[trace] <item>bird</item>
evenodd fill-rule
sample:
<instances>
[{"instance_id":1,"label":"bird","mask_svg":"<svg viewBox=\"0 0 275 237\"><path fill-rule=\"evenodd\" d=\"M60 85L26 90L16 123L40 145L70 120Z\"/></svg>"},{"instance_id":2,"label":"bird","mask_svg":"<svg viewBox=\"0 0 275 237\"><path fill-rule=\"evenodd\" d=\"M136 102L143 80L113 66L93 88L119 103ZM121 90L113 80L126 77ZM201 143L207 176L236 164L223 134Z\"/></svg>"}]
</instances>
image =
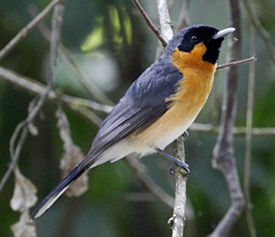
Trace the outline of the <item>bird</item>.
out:
<instances>
[{"instance_id":1,"label":"bird","mask_svg":"<svg viewBox=\"0 0 275 237\"><path fill-rule=\"evenodd\" d=\"M164 149L187 130L194 121L205 104L210 93L213 83L221 46L223 41L226 36L235 31L235 28L231 27L221 30L205 25L192 25L181 30L169 41L161 57L144 71L132 84L124 95L112 110L100 126L99 130L92 143L91 148L86 156L67 177L64 178L57 186L38 206L29 218L36 219L52 206L55 201L66 191L73 182L90 169L109 161L114 162L130 154L134 153L142 157L154 153L159 153L174 161L175 164L184 168L188 174L189 171L188 165L165 152Z\"/></svg>"}]
</instances>

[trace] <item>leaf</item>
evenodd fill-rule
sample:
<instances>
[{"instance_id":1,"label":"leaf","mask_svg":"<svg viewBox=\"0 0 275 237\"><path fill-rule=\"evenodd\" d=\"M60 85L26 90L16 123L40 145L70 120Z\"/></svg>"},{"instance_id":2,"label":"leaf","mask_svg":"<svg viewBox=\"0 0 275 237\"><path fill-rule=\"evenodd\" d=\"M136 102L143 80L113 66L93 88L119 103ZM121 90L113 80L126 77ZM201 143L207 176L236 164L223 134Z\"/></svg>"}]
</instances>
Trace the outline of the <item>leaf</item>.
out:
<instances>
[{"instance_id":1,"label":"leaf","mask_svg":"<svg viewBox=\"0 0 275 237\"><path fill-rule=\"evenodd\" d=\"M71 145L70 149L66 149L64 154L60 162L60 168L63 172L62 173L62 177L65 178L85 157L81 150L78 146L74 145ZM75 181L69 188L66 192L65 194L70 197L75 196L79 196L83 194L88 188L88 177L87 173L85 173Z\"/></svg>"},{"instance_id":2,"label":"leaf","mask_svg":"<svg viewBox=\"0 0 275 237\"><path fill-rule=\"evenodd\" d=\"M56 112L56 116L58 120L57 126L59 129L60 137L64 143L63 147L65 152L64 153L60 161L60 168L63 172L62 173L62 177L64 178L83 160L85 156L84 155L79 147L75 145L71 137L70 127L69 126L69 122L66 115L62 109L61 110L61 106ZM74 182L69 188L66 192L65 194L70 197L75 196L79 196L83 194L88 188L88 178L87 173L85 173Z\"/></svg>"},{"instance_id":3,"label":"leaf","mask_svg":"<svg viewBox=\"0 0 275 237\"><path fill-rule=\"evenodd\" d=\"M15 237L36 237L36 227L34 223L34 221L29 219L29 211L27 210L23 212L22 211L19 222L16 223L11 226L11 229Z\"/></svg>"},{"instance_id":4,"label":"leaf","mask_svg":"<svg viewBox=\"0 0 275 237\"><path fill-rule=\"evenodd\" d=\"M10 205L13 210L23 212L27 210L31 207L34 206L37 201L37 195L36 197L37 190L33 183L21 173L18 167L15 167L14 171L15 175L15 186L13 196L10 202Z\"/></svg>"},{"instance_id":5,"label":"leaf","mask_svg":"<svg viewBox=\"0 0 275 237\"><path fill-rule=\"evenodd\" d=\"M36 127L33 123L29 123L31 124L28 124L28 129L30 133L34 136L35 136L39 135L39 131L37 127L37 125Z\"/></svg>"}]
</instances>

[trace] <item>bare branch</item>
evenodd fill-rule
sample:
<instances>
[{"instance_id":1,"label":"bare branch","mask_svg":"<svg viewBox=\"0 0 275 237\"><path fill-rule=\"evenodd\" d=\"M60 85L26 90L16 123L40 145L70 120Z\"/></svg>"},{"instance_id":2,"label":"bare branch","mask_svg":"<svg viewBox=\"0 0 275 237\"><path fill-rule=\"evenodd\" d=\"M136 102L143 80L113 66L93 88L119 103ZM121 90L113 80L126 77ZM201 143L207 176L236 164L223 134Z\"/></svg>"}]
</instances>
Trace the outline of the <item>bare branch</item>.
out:
<instances>
[{"instance_id":1,"label":"bare branch","mask_svg":"<svg viewBox=\"0 0 275 237\"><path fill-rule=\"evenodd\" d=\"M249 15L254 25L257 30L261 35L267 48L270 55L273 61L274 64L275 62L275 50L273 44L272 46L271 38L267 31L265 30L260 21L257 17L253 12L251 4L249 0L243 0L244 3L247 9Z\"/></svg>"},{"instance_id":2,"label":"bare branch","mask_svg":"<svg viewBox=\"0 0 275 237\"><path fill-rule=\"evenodd\" d=\"M98 126L101 124L102 120L99 118L92 112L87 109L91 109L107 113L111 111L112 107L94 102L88 100L67 95L59 93L59 100L64 103L76 112L79 113L89 119ZM47 90L46 86L34 80L15 73L11 70L0 67L0 77L16 85L18 85L22 88L34 94L44 94ZM136 172L138 176L150 190L166 204L172 207L174 202L174 199L166 193L159 187L153 182L149 176L145 174L139 169L137 167L133 167ZM57 99L57 92L54 91L50 91L48 98L54 101ZM47 31L43 31L44 33Z\"/></svg>"},{"instance_id":3,"label":"bare branch","mask_svg":"<svg viewBox=\"0 0 275 237\"><path fill-rule=\"evenodd\" d=\"M30 112L26 120L19 123L14 132L12 138L10 142L10 153L12 161L4 177L1 181L0 190L2 189L9 177L11 173L14 169L16 165L19 158L21 149L24 142L26 138L27 132L28 131L27 127L35 118L38 113L42 107L52 87L53 83L52 84L53 76L53 70L54 69L50 68L48 86L44 94L41 94L40 98L36 104ZM50 59L50 63L55 65L57 53L57 47L59 40L58 32L60 31L60 26L61 25L57 24L55 26L57 31L52 31L56 33L55 34L52 38L51 52ZM52 21L58 20L57 19L61 10L60 5L56 5L55 8L55 12L54 17L57 18ZM17 145L14 149L14 145L17 138L20 132L21 132L21 136L20 137Z\"/></svg>"},{"instance_id":4,"label":"bare branch","mask_svg":"<svg viewBox=\"0 0 275 237\"><path fill-rule=\"evenodd\" d=\"M172 237L181 237L183 236L186 218L186 200L187 202L186 193L186 189L187 175L184 170L180 167L176 167L174 174L176 187L175 185L175 200L174 209L172 217L168 220L168 225L169 223L172 227ZM181 136L180 136L174 143L175 155L176 158L184 162L185 162L184 138L185 137Z\"/></svg>"},{"instance_id":5,"label":"bare branch","mask_svg":"<svg viewBox=\"0 0 275 237\"><path fill-rule=\"evenodd\" d=\"M253 206L251 202L250 184L251 166L251 157L252 137L252 133L253 111L254 96L255 76L255 63L251 63L253 64L250 64L249 75L248 87L247 104L247 109L246 132L246 142L245 157L244 180L244 192L246 200L246 213L247 221L251 237L255 237L257 236L253 218ZM250 37L251 41L250 45L251 53L254 54L255 52L255 30L252 26L251 29L251 33Z\"/></svg>"},{"instance_id":6,"label":"bare branch","mask_svg":"<svg viewBox=\"0 0 275 237\"><path fill-rule=\"evenodd\" d=\"M111 105L115 105L114 104L93 82L93 81L88 79L79 67L77 63L75 61L70 54L69 50L60 42L59 44L58 51L71 68L72 69L82 85L97 99L102 103ZM46 40L50 41L51 30L50 32L50 30L44 21L43 21L38 24L38 27L41 33L45 38ZM34 17L39 14L37 7L34 4L30 5L29 10L32 16Z\"/></svg>"},{"instance_id":7,"label":"bare branch","mask_svg":"<svg viewBox=\"0 0 275 237\"><path fill-rule=\"evenodd\" d=\"M209 124L193 123L188 130L189 131L200 132L212 134L216 134L219 133L219 128L220 127ZM269 128L252 128L252 132L251 130L253 136L275 136L275 128L271 127ZM237 136L245 136L246 134L246 127L234 127L232 130L233 134Z\"/></svg>"},{"instance_id":8,"label":"bare branch","mask_svg":"<svg viewBox=\"0 0 275 237\"><path fill-rule=\"evenodd\" d=\"M158 11L160 24L161 32L162 35L165 41L168 42L173 36L172 23L170 18L168 4L167 5L167 0L156 0L157 2Z\"/></svg>"},{"instance_id":9,"label":"bare branch","mask_svg":"<svg viewBox=\"0 0 275 237\"><path fill-rule=\"evenodd\" d=\"M172 227L172 237L182 237L183 235L185 225L186 205L186 185L187 177L183 173L182 169L176 166L174 175L175 177L175 202L172 217L167 221ZM172 26L169 13L167 1L165 0L157 0L159 18L161 29L162 34L167 42L173 37ZM180 160L184 162L185 158L184 141L183 137L181 137L176 140L174 144L175 148L175 157Z\"/></svg>"},{"instance_id":10,"label":"bare branch","mask_svg":"<svg viewBox=\"0 0 275 237\"><path fill-rule=\"evenodd\" d=\"M29 32L47 16L56 5L65 0L53 0L42 12L25 27L22 29L20 31L0 52L0 60L1 60L18 44L21 40L27 36Z\"/></svg>"},{"instance_id":11,"label":"bare branch","mask_svg":"<svg viewBox=\"0 0 275 237\"><path fill-rule=\"evenodd\" d=\"M11 70L1 67L0 68L0 78L1 78L20 87L20 89L23 89L33 94L45 94L47 89L46 86L38 82L33 79L26 77L16 73ZM78 112L80 112L79 107L83 108L84 109L90 109L106 113L109 113L112 109L112 107L94 102L81 98L70 96L59 92L59 99L69 107L74 110L78 110ZM57 97L57 92L51 90L47 98L54 101ZM88 118L88 117L81 113L83 115Z\"/></svg>"},{"instance_id":12,"label":"bare branch","mask_svg":"<svg viewBox=\"0 0 275 237\"><path fill-rule=\"evenodd\" d=\"M61 27L63 19L62 17L64 9L64 6L61 4L59 4L55 6L52 18L52 23L51 42L50 52L49 65L48 85L48 86L50 89L51 90L54 86L53 79L54 81L54 70L56 66L56 64L58 53L58 47L60 40Z\"/></svg>"},{"instance_id":13,"label":"bare branch","mask_svg":"<svg viewBox=\"0 0 275 237\"><path fill-rule=\"evenodd\" d=\"M188 14L190 4L191 0L185 0L182 6L181 11L179 15L179 16L176 32L177 32L182 29L190 25L190 20Z\"/></svg>"},{"instance_id":14,"label":"bare branch","mask_svg":"<svg viewBox=\"0 0 275 237\"><path fill-rule=\"evenodd\" d=\"M220 130L217 143L216 144L213 153L214 154L213 161L213 167L220 170L223 174L227 182L228 187L231 199L231 205L226 214L215 229L210 236L213 237L222 237L227 236L232 227L239 217L245 204L237 171L233 144L234 135L233 130L235 122L235 118L237 103L237 89L238 71L238 67L230 67L228 71L227 84L222 109L222 117ZM238 58L241 58L241 24L239 0L229 0L231 20L230 24L236 27L239 31L235 31L229 41L230 45L230 61L234 61ZM233 35L239 40L233 44L232 39Z\"/></svg>"},{"instance_id":15,"label":"bare branch","mask_svg":"<svg viewBox=\"0 0 275 237\"><path fill-rule=\"evenodd\" d=\"M246 59L236 61L227 63L222 65L217 66L217 69L221 69L226 67L237 66L243 64L255 62L257 59L256 54L253 54L255 55L251 57Z\"/></svg>"},{"instance_id":16,"label":"bare branch","mask_svg":"<svg viewBox=\"0 0 275 237\"><path fill-rule=\"evenodd\" d=\"M47 90L46 93L42 95L38 101L35 106L30 112L26 120L18 124L14 132L10 141L10 153L12 162L9 166L9 167L1 181L0 186L0 191L1 191L8 179L11 173L14 169L15 168L20 155L21 150L22 146L25 141L27 134L28 130L27 127L34 119L40 110L43 105L45 100L46 100ZM21 131L21 135L18 141L16 148L15 147L15 143L20 133Z\"/></svg>"},{"instance_id":17,"label":"bare branch","mask_svg":"<svg viewBox=\"0 0 275 237\"><path fill-rule=\"evenodd\" d=\"M90 109L108 114L112 110L112 106L103 105L89 100L64 94L59 92L59 99L66 105L71 109L75 111L93 122L90 115ZM0 68L0 78L1 78L15 85L21 89L23 89L32 94L44 94L46 90L46 86L38 82L33 79L26 77L16 73L11 70L1 67ZM190 126L189 131L202 132L213 134L217 134L219 130L219 127L214 126L211 124L206 124L194 123ZM275 136L275 128L269 127L271 128L252 128L252 136ZM234 135L241 136L245 135L246 131L246 127L234 127L233 129ZM49 94L48 99L54 101L56 100L57 93L52 90ZM97 121L95 124L101 125L101 119L97 117Z\"/></svg>"},{"instance_id":18,"label":"bare branch","mask_svg":"<svg viewBox=\"0 0 275 237\"><path fill-rule=\"evenodd\" d=\"M19 158L22 147L25 141L25 139L27 135L27 128L25 125L25 121L24 121L20 123L19 123L16 128L12 136L12 138L10 142L11 157L12 161L8 169L5 174L1 180L0 185L0 192L1 192L12 172L16 166L17 162ZM16 149L14 149L14 144L16 139L19 135L20 131L21 133L21 134L17 144Z\"/></svg>"},{"instance_id":19,"label":"bare branch","mask_svg":"<svg viewBox=\"0 0 275 237\"><path fill-rule=\"evenodd\" d=\"M92 80L88 79L84 73L82 71L76 62L72 57L69 51L62 45L64 44L60 44L59 47L59 51L61 54L61 56L65 59L68 64L72 69L82 85L100 102L107 105L114 105L114 104L108 96L102 92Z\"/></svg>"},{"instance_id":20,"label":"bare branch","mask_svg":"<svg viewBox=\"0 0 275 237\"><path fill-rule=\"evenodd\" d=\"M162 43L163 47L166 47L167 45L167 41L163 38L161 34L154 25L153 22L152 22L147 14L140 4L138 0L133 0L134 3L141 14L145 20L150 29L153 31L160 41Z\"/></svg>"},{"instance_id":21,"label":"bare branch","mask_svg":"<svg viewBox=\"0 0 275 237\"><path fill-rule=\"evenodd\" d=\"M155 184L147 174L141 170L140 166L141 165L137 163L138 161L131 158L132 159L127 159L128 162L131 166L136 172L138 177L139 177L149 189L154 194L165 203L171 207L173 206L174 201L175 200L171 197ZM59 50L64 58L66 59L79 77L79 78L84 79L80 81L84 82L87 81L75 62L74 62L66 48L61 44L59 46ZM39 26L41 32L45 37L45 38L49 40L49 35L50 31L45 24ZM143 16L145 16L145 21L150 23L151 21L138 2L139 1L134 1ZM87 86L87 83L84 83L89 90L94 94L98 94L94 92L94 89ZM163 40L158 31L156 30L161 38L159 39ZM35 9L32 9L33 15ZM151 22L151 26L154 27L152 23ZM113 104L112 102L110 103L109 101L109 104Z\"/></svg>"},{"instance_id":22,"label":"bare branch","mask_svg":"<svg viewBox=\"0 0 275 237\"><path fill-rule=\"evenodd\" d=\"M141 166L144 165L137 159L133 157L126 157L127 162L132 168L136 173L136 174L138 177L153 194L163 202L170 207L173 208L174 202L174 198L169 195L155 183L147 173L145 167Z\"/></svg>"}]
</instances>

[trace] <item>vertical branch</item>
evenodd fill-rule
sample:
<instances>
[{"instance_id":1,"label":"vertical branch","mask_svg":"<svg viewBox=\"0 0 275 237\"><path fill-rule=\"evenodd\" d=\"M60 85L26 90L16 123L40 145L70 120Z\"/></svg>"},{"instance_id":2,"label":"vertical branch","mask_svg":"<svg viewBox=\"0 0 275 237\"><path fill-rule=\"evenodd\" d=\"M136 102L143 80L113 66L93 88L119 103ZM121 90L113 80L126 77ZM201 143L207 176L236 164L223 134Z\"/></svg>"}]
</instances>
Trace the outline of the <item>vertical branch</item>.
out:
<instances>
[{"instance_id":1,"label":"vertical branch","mask_svg":"<svg viewBox=\"0 0 275 237\"><path fill-rule=\"evenodd\" d=\"M237 105L237 95L238 67L230 67L228 71L226 88L224 97L221 124L218 139L213 152L213 167L220 170L223 174L227 182L231 200L231 205L229 209L214 231L210 236L213 237L219 237L227 235L239 217L244 206L244 199L239 179L237 172L236 163L234 155L233 139L234 139L233 129L235 124L235 117ZM230 10L230 16L231 20L230 24L238 29L232 35L239 40L233 44L232 36L229 41L230 51L229 55L230 57L230 61L234 61L241 57L241 18L240 13L239 0L229 0Z\"/></svg>"},{"instance_id":2,"label":"vertical branch","mask_svg":"<svg viewBox=\"0 0 275 237\"><path fill-rule=\"evenodd\" d=\"M37 200L36 193L36 189L34 185L20 173L18 166L16 166L18 160L22 145L26 138L28 131L34 134L38 133L37 132L35 126L31 126L36 116L42 108L45 101L53 87L54 69L56 65L57 53L58 46L60 38L60 33L62 18L63 6L59 4L55 6L52 21L52 31L50 53L50 65L49 70L48 85L47 89L45 93L41 95L38 101L35 99L35 103L31 102L29 112L27 119L19 124L16 129L11 140L10 150L12 162L5 176L6 181L12 169L14 170L16 179L15 180L15 187L20 187L15 189L13 197L11 202L11 206L15 211L19 211L21 214L19 222L18 222L11 226L11 228L15 236L29 236L31 237L36 236L36 229L33 224L33 220L29 220L29 208L35 204ZM28 205L25 205L19 208L16 204L17 200L23 199L18 194L18 189L20 189L23 194L24 200L20 202L26 203L29 202ZM22 130L21 136L14 153L14 144L18 134ZM32 201L27 201L29 199Z\"/></svg>"},{"instance_id":3,"label":"vertical branch","mask_svg":"<svg viewBox=\"0 0 275 237\"><path fill-rule=\"evenodd\" d=\"M80 83L96 98L102 103L113 105L113 102L85 75L70 54L69 50L60 42L59 44L58 51L71 68L72 69L79 80ZM46 23L43 21L38 24L38 28L46 40L51 41L51 31L48 27ZM36 17L39 13L37 7L33 4L32 3L29 7L30 14L34 17Z\"/></svg>"},{"instance_id":4,"label":"vertical branch","mask_svg":"<svg viewBox=\"0 0 275 237\"><path fill-rule=\"evenodd\" d=\"M9 167L5 174L1 180L0 185L0 193L8 180L12 172L15 168L19 158L23 144L24 144L27 134L27 129L25 126L25 121L23 121L19 124L18 124L14 132L10 141L10 154L12 162L11 163L9 166ZM18 142L16 148L14 147L16 138L18 138L19 134L20 134L20 139L19 137Z\"/></svg>"},{"instance_id":5,"label":"vertical branch","mask_svg":"<svg viewBox=\"0 0 275 237\"><path fill-rule=\"evenodd\" d=\"M166 42L168 42L172 37L173 36L172 25L169 13L168 7L167 0L157 0L157 4L159 16L160 26L162 35Z\"/></svg>"},{"instance_id":6,"label":"vertical branch","mask_svg":"<svg viewBox=\"0 0 275 237\"><path fill-rule=\"evenodd\" d=\"M253 211L253 206L251 202L250 185L251 163L251 146L252 134L253 112L254 93L255 77L255 63L251 63L250 65L249 72L248 91L247 102L247 109L246 132L246 143L245 158L244 181L244 192L247 204L246 205L246 216L249 229L251 237L255 237L257 236L256 231L254 224L253 216L252 209ZM250 44L251 54L255 54L255 31L254 27L251 27L251 32L250 36L251 42Z\"/></svg>"},{"instance_id":7,"label":"vertical branch","mask_svg":"<svg viewBox=\"0 0 275 237\"><path fill-rule=\"evenodd\" d=\"M185 223L186 196L186 182L187 178L184 172L178 167L176 167L174 175L175 177L175 201L173 215L168 221L169 224L172 225L172 237L182 237L183 235ZM173 35L172 26L169 14L168 5L166 0L157 0L161 32L164 38L167 42L171 39ZM183 136L178 138L174 144L175 148L175 157L180 160L184 162L185 160L184 144L184 140Z\"/></svg>"},{"instance_id":8,"label":"vertical branch","mask_svg":"<svg viewBox=\"0 0 275 237\"><path fill-rule=\"evenodd\" d=\"M175 187L175 201L173 213L172 217L168 220L168 225L169 223L172 227L172 237L182 237L184 232L184 229L186 218L185 219L186 213L186 186L187 176L185 172L182 168L178 167L176 167L174 173L176 186ZM174 149L175 157L180 160L184 162L185 162L184 138L184 137L185 136L180 136L174 143Z\"/></svg>"},{"instance_id":9,"label":"vertical branch","mask_svg":"<svg viewBox=\"0 0 275 237\"><path fill-rule=\"evenodd\" d=\"M53 88L54 70L54 69L56 66L57 57L58 53L58 48L60 40L60 34L62 22L62 17L64 9L64 7L62 4L58 4L54 9L52 20L52 27L51 38L50 57L49 67L48 82L48 86L51 90Z\"/></svg>"},{"instance_id":10,"label":"vertical branch","mask_svg":"<svg viewBox=\"0 0 275 237\"><path fill-rule=\"evenodd\" d=\"M167 41L163 38L161 34L158 30L154 25L150 18L149 18L147 14L144 10L140 4L138 0L133 0L134 3L142 16L145 20L150 29L153 31L158 38L162 44L163 47L166 47L167 43Z\"/></svg>"},{"instance_id":11,"label":"vertical branch","mask_svg":"<svg viewBox=\"0 0 275 237\"><path fill-rule=\"evenodd\" d=\"M255 27L262 37L270 55L272 60L273 60L273 63L275 63L275 50L273 45L272 44L271 37L267 31L264 28L260 21L254 13L253 13L251 1L249 0L243 0L244 4L246 7L249 15Z\"/></svg>"},{"instance_id":12,"label":"vertical branch","mask_svg":"<svg viewBox=\"0 0 275 237\"><path fill-rule=\"evenodd\" d=\"M179 16L176 32L177 32L182 29L190 25L190 21L188 13L191 0L185 0L182 6L181 11L179 15Z\"/></svg>"},{"instance_id":13,"label":"vertical branch","mask_svg":"<svg viewBox=\"0 0 275 237\"><path fill-rule=\"evenodd\" d=\"M17 126L12 136L12 138L10 142L10 153L12 162L9 167L7 171L1 181L0 186L0 191L1 191L8 179L11 173L14 169L16 165L19 158L22 146L25 141L31 123L32 123L42 107L51 89L53 84L52 79L53 81L53 69L54 68L50 69L49 77L48 86L47 90L42 94L41 93L40 98L37 102L35 98L35 105L32 106L29 112L29 114L25 121L23 121L17 125ZM59 42L59 35L60 34L55 31L55 36L57 33L58 37L52 37L52 39L57 42L51 44L51 54L50 58L51 64L55 65L57 53L57 46ZM15 143L18 138L18 143L17 144L15 148ZM55 8L55 9L59 9L59 5L58 4ZM60 31L60 24L58 27L58 31ZM20 133L20 137L19 139L18 137ZM53 1L56 2L58 1Z\"/></svg>"}]
</instances>

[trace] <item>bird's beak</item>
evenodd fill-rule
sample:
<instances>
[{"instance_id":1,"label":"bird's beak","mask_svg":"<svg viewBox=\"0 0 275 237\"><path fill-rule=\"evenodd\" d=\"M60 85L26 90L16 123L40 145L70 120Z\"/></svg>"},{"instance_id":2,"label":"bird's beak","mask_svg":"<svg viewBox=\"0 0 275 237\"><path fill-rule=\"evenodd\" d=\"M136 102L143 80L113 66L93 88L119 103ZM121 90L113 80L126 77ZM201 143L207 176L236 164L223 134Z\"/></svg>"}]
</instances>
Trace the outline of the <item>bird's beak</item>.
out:
<instances>
[{"instance_id":1,"label":"bird's beak","mask_svg":"<svg viewBox=\"0 0 275 237\"><path fill-rule=\"evenodd\" d=\"M229 28L227 28L219 31L214 35L212 39L216 40L217 39L226 37L226 36L235 31L235 28L231 27Z\"/></svg>"}]
</instances>

